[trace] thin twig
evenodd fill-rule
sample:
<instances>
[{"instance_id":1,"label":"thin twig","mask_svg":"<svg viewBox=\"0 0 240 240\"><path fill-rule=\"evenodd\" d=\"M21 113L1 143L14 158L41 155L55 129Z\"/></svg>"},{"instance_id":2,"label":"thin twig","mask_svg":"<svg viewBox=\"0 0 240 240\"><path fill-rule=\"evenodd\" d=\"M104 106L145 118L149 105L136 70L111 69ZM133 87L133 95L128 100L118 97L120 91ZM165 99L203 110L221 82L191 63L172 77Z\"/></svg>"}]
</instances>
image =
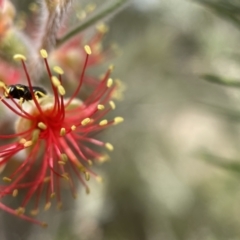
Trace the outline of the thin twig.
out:
<instances>
[{"instance_id":1,"label":"thin twig","mask_svg":"<svg viewBox=\"0 0 240 240\"><path fill-rule=\"evenodd\" d=\"M127 2L129 0L117 0L111 5L101 11L87 20L86 22L82 23L74 28L72 29L61 38L57 40L56 47L58 47L77 34L84 30L98 21L102 19L120 8L123 4Z\"/></svg>"}]
</instances>

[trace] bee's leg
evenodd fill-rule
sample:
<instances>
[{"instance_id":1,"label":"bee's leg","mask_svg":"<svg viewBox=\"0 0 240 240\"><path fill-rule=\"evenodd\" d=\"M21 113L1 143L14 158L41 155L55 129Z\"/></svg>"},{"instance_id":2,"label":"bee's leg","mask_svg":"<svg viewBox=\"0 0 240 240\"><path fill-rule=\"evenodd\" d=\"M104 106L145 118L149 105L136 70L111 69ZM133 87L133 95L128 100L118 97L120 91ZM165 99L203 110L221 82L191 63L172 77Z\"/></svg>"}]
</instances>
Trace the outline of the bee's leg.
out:
<instances>
[{"instance_id":1,"label":"bee's leg","mask_svg":"<svg viewBox=\"0 0 240 240\"><path fill-rule=\"evenodd\" d=\"M24 98L21 97L18 103L19 103L19 104L22 110L22 105L24 102Z\"/></svg>"}]
</instances>

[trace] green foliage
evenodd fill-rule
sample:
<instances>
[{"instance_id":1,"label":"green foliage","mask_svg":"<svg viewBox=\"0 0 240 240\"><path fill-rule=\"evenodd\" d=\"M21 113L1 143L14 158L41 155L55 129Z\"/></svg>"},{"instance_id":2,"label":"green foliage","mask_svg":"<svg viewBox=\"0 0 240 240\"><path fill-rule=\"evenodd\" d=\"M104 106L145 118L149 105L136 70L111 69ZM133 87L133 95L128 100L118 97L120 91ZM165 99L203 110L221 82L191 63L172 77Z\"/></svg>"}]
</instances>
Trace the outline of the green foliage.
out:
<instances>
[{"instance_id":1,"label":"green foliage","mask_svg":"<svg viewBox=\"0 0 240 240\"><path fill-rule=\"evenodd\" d=\"M225 78L211 74L204 74L203 76L202 74L202 79L203 79L209 82L218 84L231 87L235 87L239 88L240 86L240 78L238 81L237 79Z\"/></svg>"},{"instance_id":2,"label":"green foliage","mask_svg":"<svg viewBox=\"0 0 240 240\"><path fill-rule=\"evenodd\" d=\"M201 150L200 155L202 158L204 160L209 163L213 165L225 169L223 170L231 171L235 173L240 174L240 163L239 159L230 159L221 157L208 152L209 151L202 151Z\"/></svg>"},{"instance_id":3,"label":"green foliage","mask_svg":"<svg viewBox=\"0 0 240 240\"><path fill-rule=\"evenodd\" d=\"M194 0L201 4L211 9L215 13L221 17L222 17L230 21L236 26L239 28L240 28L240 1L234 0Z\"/></svg>"}]
</instances>

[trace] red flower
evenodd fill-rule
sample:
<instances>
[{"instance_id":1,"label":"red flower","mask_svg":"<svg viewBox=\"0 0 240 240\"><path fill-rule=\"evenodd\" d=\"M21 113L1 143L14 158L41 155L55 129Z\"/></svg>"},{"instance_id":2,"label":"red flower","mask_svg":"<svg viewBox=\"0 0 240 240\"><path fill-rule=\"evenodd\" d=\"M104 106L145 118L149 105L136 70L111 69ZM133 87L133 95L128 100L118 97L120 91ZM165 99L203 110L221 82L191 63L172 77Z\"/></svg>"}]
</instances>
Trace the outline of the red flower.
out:
<instances>
[{"instance_id":1,"label":"red flower","mask_svg":"<svg viewBox=\"0 0 240 240\"><path fill-rule=\"evenodd\" d=\"M10 176L2 178L8 183L0 188L0 199L7 194L25 190L26 194L21 205L16 211L0 203L0 208L31 222L43 225L42 223L25 215L24 216L25 208L31 199L35 201L35 207L31 214L35 215L38 211L38 207L41 194L46 191L46 201L45 210L51 206L51 198L55 197L60 207L61 205L61 189L62 179L68 182L73 196L76 196L76 186L73 180L74 175L81 181L88 194L89 190L85 180L89 180L91 175L98 180L102 179L88 168L94 161L102 161L107 156L91 146L104 147L111 151L114 147L109 143L103 142L94 138L93 134L102 130L109 126L122 122L123 118L117 117L112 120L103 119L106 114L111 110L115 108L115 103L111 101L111 97L116 90L116 86L110 76L112 68L109 68L105 75L94 90L86 100L82 101L76 98L81 88L83 81L86 68L91 50L89 46L85 46L86 57L77 88L70 98L64 98L65 92L64 86L65 84L62 78L63 70L59 67L53 67L58 76L53 76L47 61L47 52L41 49L41 54L44 60L52 88L52 95L43 96L40 94L35 93L25 63L26 58L21 55L15 55L15 59L19 59L22 63L27 78L29 91L33 99L29 102L19 103L13 98L18 96L12 95L8 92L8 87L1 83L4 90L4 95L10 99L2 98L2 102L16 114L19 118L16 125L16 133L9 135L0 135L0 140L15 139L12 143L5 144L0 147L0 167L7 163L11 163L11 159L24 149L27 152L26 157Z\"/></svg>"}]
</instances>

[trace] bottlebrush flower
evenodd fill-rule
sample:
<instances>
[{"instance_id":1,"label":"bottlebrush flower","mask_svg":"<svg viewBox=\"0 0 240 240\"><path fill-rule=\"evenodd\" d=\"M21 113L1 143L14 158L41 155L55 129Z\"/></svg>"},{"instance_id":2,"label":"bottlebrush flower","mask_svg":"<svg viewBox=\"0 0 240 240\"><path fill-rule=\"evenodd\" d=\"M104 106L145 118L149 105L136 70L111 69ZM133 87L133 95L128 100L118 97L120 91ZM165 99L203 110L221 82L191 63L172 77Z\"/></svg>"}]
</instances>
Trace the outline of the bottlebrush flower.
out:
<instances>
[{"instance_id":1,"label":"bottlebrush flower","mask_svg":"<svg viewBox=\"0 0 240 240\"><path fill-rule=\"evenodd\" d=\"M61 186L64 181L68 183L73 196L76 196L76 185L74 182L74 175L78 178L85 188L87 193L89 193L89 189L86 183L91 176L101 181L101 177L95 174L90 168L94 161L103 161L106 155L95 148L103 147L112 152L113 146L109 143L103 142L93 137L94 134L112 125L116 125L124 120L120 117L116 117L112 120L108 120L104 118L107 113L116 107L111 98L115 91L117 90L113 80L110 76L112 68L110 67L92 93L83 101L77 98L83 82L86 68L91 54L91 50L89 46L85 46L86 56L79 82L74 93L69 98L65 98L65 90L64 85L67 84L62 77L64 71L59 67L54 67L54 71L57 75L53 75L47 60L48 55L45 50L41 50L41 52L51 84L52 90L52 94L42 94L35 92L25 63L26 59L23 55L15 55L15 59L20 60L25 71L28 84L29 93L32 97L32 101L24 101L24 97L19 103L13 98L20 98L18 95L12 94L2 81L0 84L4 92L2 99L2 103L19 117L16 126L16 133L9 135L0 135L0 141L12 140L8 144L4 143L0 148L0 167L5 164L11 164L11 159L22 151L26 151L26 157L10 175L2 177L6 184L0 187L0 199L10 193L14 195L21 191L26 192L23 198L22 203L18 209L14 210L0 203L0 209L19 216L24 219L42 225L46 225L34 219L24 215L27 204L32 200L35 206L31 215L37 214L41 195L45 192L46 202L45 211L51 206L51 199L55 198L60 208L61 204Z\"/></svg>"}]
</instances>

